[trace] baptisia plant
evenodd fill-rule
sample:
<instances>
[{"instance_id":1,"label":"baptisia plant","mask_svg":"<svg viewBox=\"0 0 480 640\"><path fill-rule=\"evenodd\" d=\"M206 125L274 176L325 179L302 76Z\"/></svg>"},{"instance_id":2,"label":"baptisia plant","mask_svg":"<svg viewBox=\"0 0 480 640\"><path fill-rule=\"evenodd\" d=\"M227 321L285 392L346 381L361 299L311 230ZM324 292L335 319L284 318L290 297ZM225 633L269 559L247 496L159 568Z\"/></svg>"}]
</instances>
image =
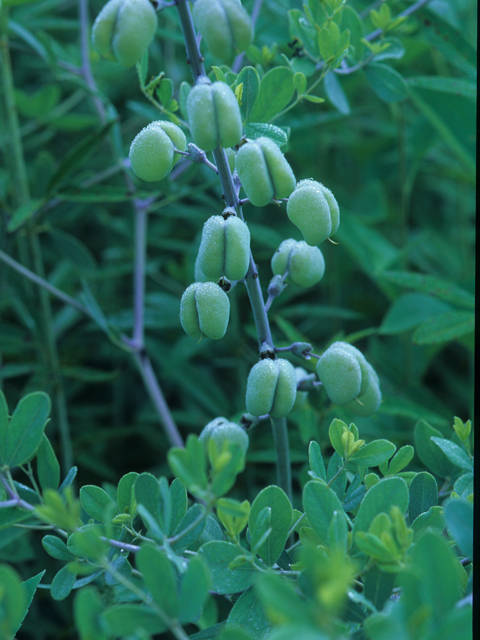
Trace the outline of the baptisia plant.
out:
<instances>
[{"instance_id":1,"label":"baptisia plant","mask_svg":"<svg viewBox=\"0 0 480 640\"><path fill-rule=\"evenodd\" d=\"M276 126L300 100L323 101L311 92L333 71L349 72L369 65L376 55L397 57L401 44L389 35L404 20L393 17L386 2L363 9L381 36L381 45L365 32L362 15L343 0L312 0L289 12L292 55L252 44L253 22L239 0L110 0L93 24L93 43L100 54L127 67L135 65L142 92L161 116L131 136L129 162L120 156L105 174L115 180L124 171L126 202L133 204L135 217L133 338L126 337L100 309L85 277L81 302L22 266L17 271L76 309L72 314L57 314L54 327L65 332L82 312L136 363L173 446L165 452L163 440L150 459L136 462L150 471L129 471L115 484L108 464L102 487L88 483L75 490L76 466L61 469L51 442L49 396L43 392L27 393L13 407L0 389L0 560L18 558L28 567L39 555L27 536L38 528L50 565L25 581L5 562L0 562L0 639L14 640L38 587L48 588L55 604L75 592L72 614L80 640L149 640L165 633L177 640L390 640L392 633L405 640L468 639L472 595L473 483L472 424L455 418L450 438L423 418L414 426L414 444L399 447L383 437L366 443L355 424L339 419L354 414L368 418L380 407L380 377L359 349L342 336L315 346L303 339L316 315L307 316L301 333L281 312L277 297L289 302L306 290L313 297L325 293L322 280L331 266L323 246L340 228L339 204L321 174L297 181L288 152L289 128ZM168 296L170 344L152 339L158 366L164 365L181 408L174 412L191 431L183 443L148 358L144 327L147 220L151 212L160 217L173 201L171 218L151 229L155 241L170 242L169 227L178 224L182 198L193 200L188 209L199 240L193 283L189 280L191 235L178 252L182 256ZM176 87L163 71L149 80L148 47L157 29L156 9L177 12L168 28L181 27L193 80ZM220 363L234 369L236 393L225 394L221 416L215 417L217 405L200 377L233 335L238 353ZM84 156L89 137L74 149L51 179L56 191L49 205L86 195L59 183ZM109 379L118 374L65 365L54 356L47 376L59 397L63 376ZM245 286L255 328L232 326ZM74 633L68 611L62 603L37 635L48 636L52 619L64 620L63 638ZM1 65L13 75L3 54L8 28L27 37L15 21L8 22L0 5ZM37 380L41 369L26 359L20 368L1 365L5 386L31 368ZM121 141L120 118L106 121L104 108L98 110L102 135L114 128L113 143ZM257 222L264 213L277 215L285 240ZM57 234L63 248L90 262L90 256L64 234ZM17 219L44 213L26 194ZM297 440L294 497L290 461L289 430ZM88 95L112 107L85 72ZM389 66L373 61L374 86L378 87ZM22 298L15 309L26 326L34 320ZM201 351L211 359L192 375L189 366ZM117 442L128 429L107 423L118 454ZM25 234L35 247L39 227L25 225ZM266 247L273 277L263 286ZM26 340L6 326L14 349ZM342 95L334 75L330 75L329 94ZM201 186L189 162L203 164ZM83 45L86 41L86 3L82 0ZM136 117L151 112L130 101ZM342 413L326 427L326 411ZM277 484L270 483L272 462L277 466ZM80 414L82 438L89 405ZM220 182L221 193L212 188L205 176ZM86 183L95 186L106 177L94 175ZM277 4L265 2L265 12L278 12ZM88 52L82 46L83 68L88 70ZM73 269L54 271L56 282ZM317 317L326 311L322 300L316 303ZM104 192L116 202L120 188ZM415 467L421 472L405 470L416 453ZM182 392L193 387L196 404ZM244 51L255 66L242 66ZM300 441L309 442L308 451L297 448ZM465 297L448 288L447 297ZM17 151L23 135L16 130Z\"/></svg>"},{"instance_id":2,"label":"baptisia plant","mask_svg":"<svg viewBox=\"0 0 480 640\"><path fill-rule=\"evenodd\" d=\"M289 360L277 357L278 351L272 338L268 316L269 307L288 285L310 287L317 285L325 273L325 260L318 246L337 232L340 221L339 205L329 188L314 179L303 179L297 182L288 160L280 148L276 127L262 126L262 135L249 136L244 133L245 119L241 110L243 87L227 82L225 75L218 73L214 82L205 74L193 32L188 31L187 49L195 81L185 100L188 123L184 134L175 124L162 121L152 123L142 130L133 141L130 150L131 167L142 180L159 180L165 178L183 154L187 160L204 163L219 175L226 207L205 221L196 263L196 281L187 288L181 299L180 320L185 332L193 338L221 339L227 331L230 309L228 293L233 283L243 281L247 289L258 333L259 360L251 369L246 386L245 408L248 414L256 418L272 417L276 443L288 438L284 422L295 403L298 382L294 367ZM302 394L323 385L330 400L360 415L370 415L379 407L381 396L378 377L358 349L346 343L336 342L322 356L315 356L312 346L281 348L294 356L319 358L316 370L319 379L302 382ZM281 205L286 200L286 215L303 234L304 240L285 239L272 257L271 265L274 276L268 287L268 300L264 298L260 285L260 279L251 250L251 232L244 218L243 204L250 203L259 209L273 202ZM212 54L229 60L234 49L243 51L250 41L252 30L244 10L237 0L217 0L209 3L199 0L194 6L194 21ZM287 477L288 449L284 442L279 448L279 483L289 492ZM218 32L213 26L213 20L218 20ZM206 158L211 151L214 163ZM240 201L242 190L246 197Z\"/></svg>"}]
</instances>

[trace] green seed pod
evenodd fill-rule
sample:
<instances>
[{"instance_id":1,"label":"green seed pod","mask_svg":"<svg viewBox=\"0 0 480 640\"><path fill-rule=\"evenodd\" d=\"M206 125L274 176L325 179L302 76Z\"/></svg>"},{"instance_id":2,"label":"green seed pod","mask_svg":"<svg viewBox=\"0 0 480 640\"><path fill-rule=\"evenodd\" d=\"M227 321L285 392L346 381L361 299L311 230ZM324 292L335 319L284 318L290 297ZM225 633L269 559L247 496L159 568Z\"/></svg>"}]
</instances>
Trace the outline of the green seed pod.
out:
<instances>
[{"instance_id":1,"label":"green seed pod","mask_svg":"<svg viewBox=\"0 0 480 640\"><path fill-rule=\"evenodd\" d=\"M95 20L92 30L92 41L94 46L102 56L113 61L118 61L125 67L131 67L140 60L153 39L157 26L157 18L155 10L149 0L110 0L103 8Z\"/></svg>"},{"instance_id":2,"label":"green seed pod","mask_svg":"<svg viewBox=\"0 0 480 640\"><path fill-rule=\"evenodd\" d=\"M371 365L367 363L370 373L369 380L369 384L365 393L360 396L359 400L356 399L345 405L345 408L349 410L356 415L363 417L369 417L377 411L381 403L382 395L379 386L379 380L375 371Z\"/></svg>"},{"instance_id":3,"label":"green seed pod","mask_svg":"<svg viewBox=\"0 0 480 640\"><path fill-rule=\"evenodd\" d=\"M199 436L199 440L204 444L207 455L210 439L214 440L219 451L225 446L225 442L239 446L243 454L243 458L239 466L238 471L244 470L245 462L245 457L249 444L249 438L245 430L241 428L238 424L229 421L223 417L218 417L206 425Z\"/></svg>"},{"instance_id":4,"label":"green seed pod","mask_svg":"<svg viewBox=\"0 0 480 640\"><path fill-rule=\"evenodd\" d=\"M272 198L280 199L289 197L295 187L295 177L291 168L280 149L270 138L261 137L255 140L248 140L239 150L236 155L235 166L243 188L247 196L252 204L259 207L264 206L270 202Z\"/></svg>"},{"instance_id":5,"label":"green seed pod","mask_svg":"<svg viewBox=\"0 0 480 640\"><path fill-rule=\"evenodd\" d=\"M272 360L267 358L260 361L251 368L247 381L246 400L247 412L255 416L259 416L267 414L274 418L285 417L292 409L296 395L296 377L294 367L285 359Z\"/></svg>"},{"instance_id":6,"label":"green seed pod","mask_svg":"<svg viewBox=\"0 0 480 640\"><path fill-rule=\"evenodd\" d=\"M147 181L157 181L163 179L171 170L175 162L183 156L175 154L174 149L185 151L187 144L185 136L181 129L173 123L166 121L155 121L140 131L134 139L130 148L129 157L133 172L141 179Z\"/></svg>"},{"instance_id":7,"label":"green seed pod","mask_svg":"<svg viewBox=\"0 0 480 640\"><path fill-rule=\"evenodd\" d=\"M238 144L242 136L242 121L238 102L231 88L223 82L215 82L211 85L201 81L195 85L187 96L187 110L189 122L194 143L205 151L212 151L219 145L226 147L231 147Z\"/></svg>"},{"instance_id":8,"label":"green seed pod","mask_svg":"<svg viewBox=\"0 0 480 640\"><path fill-rule=\"evenodd\" d=\"M301 287L309 287L318 283L324 275L325 269L325 262L322 254L319 248L310 246L304 241L296 241L291 238L282 242L280 246L272 257L271 265L273 274L283 276L287 270L289 274L286 280Z\"/></svg>"},{"instance_id":9,"label":"green seed pod","mask_svg":"<svg viewBox=\"0 0 480 640\"><path fill-rule=\"evenodd\" d=\"M241 280L245 277L249 266L250 256L250 233L246 224L236 216L230 216L226 219L218 214L209 218L204 225L198 257L200 270L209 278L217 279L223 276L232 281Z\"/></svg>"},{"instance_id":10,"label":"green seed pod","mask_svg":"<svg viewBox=\"0 0 480 640\"><path fill-rule=\"evenodd\" d=\"M232 148L228 148L225 150L230 170L232 175L235 169L235 159L236 153Z\"/></svg>"},{"instance_id":11,"label":"green seed pod","mask_svg":"<svg viewBox=\"0 0 480 640\"><path fill-rule=\"evenodd\" d=\"M204 335L214 340L221 339L225 334L229 320L230 306L228 296L217 284L209 282L203 283L198 282L189 286L183 294L180 305L180 320L183 328L188 335L195 338L200 338Z\"/></svg>"},{"instance_id":12,"label":"green seed pod","mask_svg":"<svg viewBox=\"0 0 480 640\"><path fill-rule=\"evenodd\" d=\"M226 62L231 60L235 52L244 52L253 40L253 25L250 17L241 4L240 0L197 0L193 9L193 18L196 27L203 37L211 53L215 56Z\"/></svg>"},{"instance_id":13,"label":"green seed pod","mask_svg":"<svg viewBox=\"0 0 480 640\"><path fill-rule=\"evenodd\" d=\"M343 342L335 342L326 350L317 363L317 373L330 399L336 404L345 405L366 392L370 383L371 369L361 352L350 344Z\"/></svg>"},{"instance_id":14,"label":"green seed pod","mask_svg":"<svg viewBox=\"0 0 480 640\"><path fill-rule=\"evenodd\" d=\"M287 205L287 214L290 219L301 231L307 244L315 246L321 243L337 231L340 217L338 203L330 190L320 183L313 180L302 180L297 185L294 191L289 198Z\"/></svg>"}]
</instances>

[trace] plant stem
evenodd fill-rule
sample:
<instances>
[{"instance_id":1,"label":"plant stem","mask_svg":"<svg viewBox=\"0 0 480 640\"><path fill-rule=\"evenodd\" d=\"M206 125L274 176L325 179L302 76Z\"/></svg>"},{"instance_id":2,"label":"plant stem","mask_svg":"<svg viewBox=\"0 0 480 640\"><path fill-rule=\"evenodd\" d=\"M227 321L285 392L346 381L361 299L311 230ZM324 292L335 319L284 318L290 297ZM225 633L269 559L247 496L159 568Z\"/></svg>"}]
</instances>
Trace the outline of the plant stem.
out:
<instances>
[{"instance_id":1,"label":"plant stem","mask_svg":"<svg viewBox=\"0 0 480 640\"><path fill-rule=\"evenodd\" d=\"M171 414L147 353L143 350L134 354L134 358L151 400L157 412L166 435L171 445L183 448L184 443Z\"/></svg>"},{"instance_id":2,"label":"plant stem","mask_svg":"<svg viewBox=\"0 0 480 640\"><path fill-rule=\"evenodd\" d=\"M287 423L286 417L280 418L272 419L272 428L277 456L276 466L277 470L277 480L278 484L286 493L292 503L292 489L291 470L289 446Z\"/></svg>"},{"instance_id":3,"label":"plant stem","mask_svg":"<svg viewBox=\"0 0 480 640\"><path fill-rule=\"evenodd\" d=\"M251 251L250 254L250 265L244 281L246 286L254 317L260 352L266 348L275 356L275 351L257 269ZM279 483L291 500L292 493L288 433L285 418L272 420L272 426L277 456L277 477ZM178 0L177 8L186 45L188 60L191 66L195 81L201 76L205 76L203 62L198 46L190 10L187 0ZM238 216L243 220L242 210L224 149L219 146L213 152L215 162L221 183L226 205L234 208Z\"/></svg>"},{"instance_id":4,"label":"plant stem","mask_svg":"<svg viewBox=\"0 0 480 640\"><path fill-rule=\"evenodd\" d=\"M28 269L1 250L0 251L0 260L12 268L30 281L33 282L64 302L72 306L84 314L92 318L89 310L82 304L47 281Z\"/></svg>"},{"instance_id":5,"label":"plant stem","mask_svg":"<svg viewBox=\"0 0 480 640\"><path fill-rule=\"evenodd\" d=\"M152 402L156 410L166 435L172 445L183 447L183 440L172 416L148 356L145 351L144 338L144 307L145 285L145 263L147 228L147 207L145 202L137 198L133 200L135 221L135 234L134 247L135 251L134 266L134 322L133 339L129 343L134 350L133 356ZM94 103L101 121L104 122L106 113L104 104L98 97L98 89L91 70L89 53L88 24L88 0L79 0L80 36L81 43L82 63L81 72L94 97ZM119 164L123 168L125 180L130 191L135 194L136 188L127 171L126 166L119 147L117 138L114 133L114 138L112 142L112 151Z\"/></svg>"}]
</instances>

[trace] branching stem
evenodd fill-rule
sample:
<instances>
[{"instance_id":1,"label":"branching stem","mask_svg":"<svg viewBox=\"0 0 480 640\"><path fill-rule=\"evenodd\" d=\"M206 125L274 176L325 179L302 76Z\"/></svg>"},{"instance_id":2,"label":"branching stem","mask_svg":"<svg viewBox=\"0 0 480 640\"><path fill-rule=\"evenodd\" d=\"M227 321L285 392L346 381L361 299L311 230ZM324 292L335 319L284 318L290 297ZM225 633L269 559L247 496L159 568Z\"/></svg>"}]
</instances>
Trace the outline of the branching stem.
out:
<instances>
[{"instance_id":1,"label":"branching stem","mask_svg":"<svg viewBox=\"0 0 480 640\"><path fill-rule=\"evenodd\" d=\"M259 277L252 253L250 253L250 262L248 271L244 280L252 309L258 337L259 350L267 348L274 354L274 346ZM187 0L177 0L177 8L186 46L188 60L191 67L194 80L206 75L196 36L189 5ZM290 498L292 494L288 434L285 418L278 420L273 420L272 425L277 455L277 474L278 482ZM243 215L238 195L229 166L225 150L219 146L213 152L215 162L222 187L226 205L234 208L238 216L243 220Z\"/></svg>"}]
</instances>

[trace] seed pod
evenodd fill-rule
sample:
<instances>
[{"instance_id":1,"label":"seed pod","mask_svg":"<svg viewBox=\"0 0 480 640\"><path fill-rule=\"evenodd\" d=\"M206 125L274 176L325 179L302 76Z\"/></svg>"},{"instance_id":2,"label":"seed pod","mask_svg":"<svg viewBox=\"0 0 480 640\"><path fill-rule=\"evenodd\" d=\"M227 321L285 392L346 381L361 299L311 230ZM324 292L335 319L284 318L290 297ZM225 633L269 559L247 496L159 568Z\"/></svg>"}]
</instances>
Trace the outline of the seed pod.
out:
<instances>
[{"instance_id":1,"label":"seed pod","mask_svg":"<svg viewBox=\"0 0 480 640\"><path fill-rule=\"evenodd\" d=\"M226 62L231 60L235 52L244 52L253 40L253 23L239 0L197 0L193 9L193 18L196 27L203 37L211 53L215 56Z\"/></svg>"},{"instance_id":2,"label":"seed pod","mask_svg":"<svg viewBox=\"0 0 480 640\"><path fill-rule=\"evenodd\" d=\"M301 180L287 201L287 214L289 218L301 231L307 244L315 246L321 243L337 231L340 217L338 203L330 190L320 183L313 180Z\"/></svg>"},{"instance_id":3,"label":"seed pod","mask_svg":"<svg viewBox=\"0 0 480 640\"><path fill-rule=\"evenodd\" d=\"M209 278L217 279L223 276L232 281L241 280L245 277L249 266L250 254L250 233L246 224L236 216L230 216L226 219L218 214L209 218L204 225L198 257L199 268Z\"/></svg>"},{"instance_id":4,"label":"seed pod","mask_svg":"<svg viewBox=\"0 0 480 640\"><path fill-rule=\"evenodd\" d=\"M163 179L171 170L174 164L182 155L173 153L175 149L182 151L186 150L187 142L185 136L181 129L173 123L166 121L155 121L140 131L134 139L130 148L129 157L133 172L141 179L147 181L157 181Z\"/></svg>"},{"instance_id":5,"label":"seed pod","mask_svg":"<svg viewBox=\"0 0 480 640\"><path fill-rule=\"evenodd\" d=\"M377 411L381 403L382 395L379 386L379 378L371 365L367 363L370 373L369 384L365 392L360 396L359 400L356 399L346 404L345 408L349 410L356 415L363 417L369 417Z\"/></svg>"},{"instance_id":6,"label":"seed pod","mask_svg":"<svg viewBox=\"0 0 480 640\"><path fill-rule=\"evenodd\" d=\"M310 246L304 241L296 241L291 238L282 242L272 258L271 265L274 275L278 275L282 276L288 271L287 281L291 282L301 287L309 287L318 283L324 275L325 269L325 262L322 254L319 248Z\"/></svg>"},{"instance_id":7,"label":"seed pod","mask_svg":"<svg viewBox=\"0 0 480 640\"><path fill-rule=\"evenodd\" d=\"M245 430L241 428L238 424L229 421L223 417L218 417L206 425L198 438L204 445L208 456L209 440L214 440L219 450L225 446L225 442L239 446L243 454L243 458L239 467L238 471L241 471L245 465L245 457L249 444L249 438Z\"/></svg>"},{"instance_id":8,"label":"seed pod","mask_svg":"<svg viewBox=\"0 0 480 640\"><path fill-rule=\"evenodd\" d=\"M125 67L130 67L140 60L153 39L157 26L157 18L155 10L149 0L109 0L97 17L92 28L92 41L94 46L102 56L113 61L118 61Z\"/></svg>"},{"instance_id":9,"label":"seed pod","mask_svg":"<svg viewBox=\"0 0 480 640\"><path fill-rule=\"evenodd\" d=\"M289 197L295 187L295 177L291 168L280 149L270 138L260 137L255 140L248 140L239 150L236 155L235 166L243 188L247 196L252 204L259 207L264 206L270 202L272 198L280 199Z\"/></svg>"},{"instance_id":10,"label":"seed pod","mask_svg":"<svg viewBox=\"0 0 480 640\"><path fill-rule=\"evenodd\" d=\"M285 417L292 409L296 395L296 377L294 367L285 359L272 360L267 358L260 361L251 368L247 381L246 400L247 412L255 416L259 416L267 414L274 418Z\"/></svg>"},{"instance_id":11,"label":"seed pod","mask_svg":"<svg viewBox=\"0 0 480 640\"><path fill-rule=\"evenodd\" d=\"M335 342L326 350L317 363L317 373L330 399L336 404L345 405L366 392L370 382L370 368L362 353L350 344L343 342Z\"/></svg>"},{"instance_id":12,"label":"seed pod","mask_svg":"<svg viewBox=\"0 0 480 640\"><path fill-rule=\"evenodd\" d=\"M202 283L197 282L189 286L183 294L180 305L180 320L183 328L188 335L195 338L200 338L204 335L214 340L221 339L225 334L229 320L230 306L227 294L216 284L208 282Z\"/></svg>"},{"instance_id":13,"label":"seed pod","mask_svg":"<svg viewBox=\"0 0 480 640\"><path fill-rule=\"evenodd\" d=\"M226 147L231 147L239 144L242 134L242 121L238 102L231 88L223 82L215 82L211 85L201 81L195 85L187 96L187 110L190 127L194 143L205 151L212 151L219 145Z\"/></svg>"}]
</instances>

